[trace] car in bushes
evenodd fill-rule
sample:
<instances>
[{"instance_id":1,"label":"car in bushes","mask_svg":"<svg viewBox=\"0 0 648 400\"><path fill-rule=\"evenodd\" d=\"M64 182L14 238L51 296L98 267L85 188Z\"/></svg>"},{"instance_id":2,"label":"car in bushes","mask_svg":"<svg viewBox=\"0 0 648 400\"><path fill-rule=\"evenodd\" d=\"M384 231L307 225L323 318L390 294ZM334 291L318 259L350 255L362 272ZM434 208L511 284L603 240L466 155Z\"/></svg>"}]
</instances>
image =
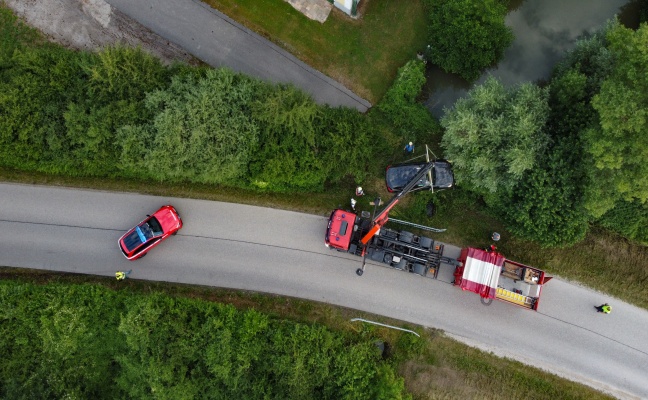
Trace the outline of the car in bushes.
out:
<instances>
[{"instance_id":1,"label":"car in bushes","mask_svg":"<svg viewBox=\"0 0 648 400\"><path fill-rule=\"evenodd\" d=\"M446 160L436 160L433 167L425 178L421 179L412 191L418 191L427 189L438 190L448 189L454 187L454 176L451 163ZM385 178L387 190L392 193L401 191L407 184L410 180L414 178L417 174L427 163L423 162L418 162L414 163L405 163L387 166Z\"/></svg>"},{"instance_id":2,"label":"car in bushes","mask_svg":"<svg viewBox=\"0 0 648 400\"><path fill-rule=\"evenodd\" d=\"M182 228L183 223L178 213L174 207L170 205L165 205L141 222L122 236L118 242L120 248L125 257L129 260L135 260L143 257L153 248L172 235L174 235Z\"/></svg>"}]
</instances>

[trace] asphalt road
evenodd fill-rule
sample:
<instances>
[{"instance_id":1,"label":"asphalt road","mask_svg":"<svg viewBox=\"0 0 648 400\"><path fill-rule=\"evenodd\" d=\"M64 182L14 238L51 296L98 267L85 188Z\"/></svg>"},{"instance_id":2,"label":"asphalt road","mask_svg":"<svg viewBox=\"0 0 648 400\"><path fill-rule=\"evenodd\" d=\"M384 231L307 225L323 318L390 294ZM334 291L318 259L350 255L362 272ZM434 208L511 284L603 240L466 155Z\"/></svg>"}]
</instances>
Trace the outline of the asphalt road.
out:
<instances>
[{"instance_id":1,"label":"asphalt road","mask_svg":"<svg viewBox=\"0 0 648 400\"><path fill-rule=\"evenodd\" d=\"M228 17L198 0L148 0L142 1L120 0L106 0L109 4L164 38L176 44L211 66L220 67L225 66L242 73L271 82L291 83L310 94L316 102L333 106L347 106L363 112L372 106L368 101L359 97L341 84L309 66L275 44L244 27ZM315 21L309 21L314 24L320 24Z\"/></svg>"},{"instance_id":2,"label":"asphalt road","mask_svg":"<svg viewBox=\"0 0 648 400\"><path fill-rule=\"evenodd\" d=\"M460 290L450 284L452 268L443 265L439 280L425 278L370 263L363 277L357 277L354 272L360 265L359 258L326 249L323 244L326 217L264 208L216 202L38 186L0 184L0 265L113 276L115 271L133 269L131 278L186 283L251 290L309 299L357 309L443 330L463 342L540 367L609 392L621 398L648 398L648 312L619 301L610 301L615 309L609 316L596 313L592 306L611 299L585 288L555 279L545 286L538 313L496 301L490 307L481 306L478 295ZM117 240L125 231L163 204L173 204L183 218L184 228L141 260L129 263L117 248ZM447 253L453 255L459 250L448 245Z\"/></svg>"}]
</instances>

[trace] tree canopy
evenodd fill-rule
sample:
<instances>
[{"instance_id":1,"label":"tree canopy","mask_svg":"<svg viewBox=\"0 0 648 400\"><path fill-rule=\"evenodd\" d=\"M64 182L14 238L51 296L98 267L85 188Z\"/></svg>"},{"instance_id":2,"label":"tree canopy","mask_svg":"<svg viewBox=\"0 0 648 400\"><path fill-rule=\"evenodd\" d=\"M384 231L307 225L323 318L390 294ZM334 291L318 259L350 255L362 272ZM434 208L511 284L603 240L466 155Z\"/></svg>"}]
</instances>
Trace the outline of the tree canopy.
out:
<instances>
[{"instance_id":1,"label":"tree canopy","mask_svg":"<svg viewBox=\"0 0 648 400\"><path fill-rule=\"evenodd\" d=\"M618 24L607 32L608 48L614 57L614 67L610 75L601 84L600 92L593 97L592 105L598 114L598 123L585 132L587 151L594 160L594 168L591 172L591 184L587 198L587 207L594 217L598 217L612 208L619 199L630 202L637 200L644 204L648 199L648 121L648 44L648 24L643 24L635 31Z\"/></svg>"},{"instance_id":2,"label":"tree canopy","mask_svg":"<svg viewBox=\"0 0 648 400\"><path fill-rule=\"evenodd\" d=\"M467 97L457 101L452 109L447 111L440 122L446 130L442 143L447 158L453 162L457 183L488 198L507 195L523 177L525 172L537 166L539 156L547 145L548 139L543 129L548 115L547 91L531 84L527 84L511 89L506 89L500 82L490 77L485 83L470 91Z\"/></svg>"},{"instance_id":3,"label":"tree canopy","mask_svg":"<svg viewBox=\"0 0 648 400\"><path fill-rule=\"evenodd\" d=\"M470 81L476 79L484 69L495 64L502 57L504 50L513 42L513 34L511 29L503 23L507 12L506 3L500 0L425 0L426 10L428 17L428 34L429 46L427 54L431 61L448 72L455 73Z\"/></svg>"},{"instance_id":4,"label":"tree canopy","mask_svg":"<svg viewBox=\"0 0 648 400\"><path fill-rule=\"evenodd\" d=\"M0 350L4 356L0 368L0 397L15 399L106 398L157 399L257 399L261 398L282 399L402 399L411 397L405 392L403 379L395 373L393 365L383 360L370 330L349 333L332 331L323 326L276 319L254 310L240 311L232 306L159 294L136 294L126 290L116 291L97 285L50 284L41 286L4 280L0 286Z\"/></svg>"}]
</instances>

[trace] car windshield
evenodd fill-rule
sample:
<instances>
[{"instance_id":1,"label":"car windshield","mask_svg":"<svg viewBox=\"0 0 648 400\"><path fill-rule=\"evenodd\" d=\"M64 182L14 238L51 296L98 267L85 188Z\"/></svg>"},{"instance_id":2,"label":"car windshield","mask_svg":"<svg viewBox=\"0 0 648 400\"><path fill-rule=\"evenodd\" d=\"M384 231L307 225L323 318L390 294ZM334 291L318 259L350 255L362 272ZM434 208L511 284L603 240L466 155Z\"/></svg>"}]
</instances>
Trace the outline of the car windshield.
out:
<instances>
[{"instance_id":1,"label":"car windshield","mask_svg":"<svg viewBox=\"0 0 648 400\"><path fill-rule=\"evenodd\" d=\"M143 223L136 227L137 234L140 238L141 242L144 243L148 240L163 233L161 226L159 222L155 217L151 217L149 220Z\"/></svg>"}]
</instances>

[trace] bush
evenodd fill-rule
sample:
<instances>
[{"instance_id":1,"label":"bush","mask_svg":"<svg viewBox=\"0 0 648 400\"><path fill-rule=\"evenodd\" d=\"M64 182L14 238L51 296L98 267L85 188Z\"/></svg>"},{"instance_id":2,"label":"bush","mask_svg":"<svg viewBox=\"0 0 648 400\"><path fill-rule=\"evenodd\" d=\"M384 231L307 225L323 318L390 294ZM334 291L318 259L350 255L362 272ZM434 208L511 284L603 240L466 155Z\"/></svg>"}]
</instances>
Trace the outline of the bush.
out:
<instances>
[{"instance_id":1,"label":"bush","mask_svg":"<svg viewBox=\"0 0 648 400\"><path fill-rule=\"evenodd\" d=\"M372 124L370 119L352 109L346 108L331 108L325 107L318 121L322 134L321 146L323 150L321 154L327 173L327 181L331 183L340 182L344 177L351 176L357 184L363 182L370 173L370 169L376 158L376 153L381 150L381 140L377 127Z\"/></svg>"},{"instance_id":2,"label":"bush","mask_svg":"<svg viewBox=\"0 0 648 400\"><path fill-rule=\"evenodd\" d=\"M198 183L234 183L247 175L247 167L252 154L257 150L258 127L250 117L249 105L254 98L257 85L253 80L225 69L208 70L203 74L175 76L169 88L152 92L148 95L145 102L147 110L154 116L149 124L125 126L119 129L117 138L121 146L121 168L128 174L141 177L149 177L161 181L177 182L186 181Z\"/></svg>"},{"instance_id":3,"label":"bush","mask_svg":"<svg viewBox=\"0 0 648 400\"><path fill-rule=\"evenodd\" d=\"M10 61L10 67L3 71L3 79L0 83L0 165L4 166L50 172L62 172L75 173L70 166L70 141L67 135L63 115L69 103L82 97L84 72L81 66L83 60L92 56L75 53L56 46L46 46L41 48L27 48L15 51Z\"/></svg>"},{"instance_id":4,"label":"bush","mask_svg":"<svg viewBox=\"0 0 648 400\"><path fill-rule=\"evenodd\" d=\"M635 240L644 244L648 244L648 203L642 203L636 200L631 202L621 201L617 202L612 209L605 213L597 222L602 226L618 233L629 239Z\"/></svg>"},{"instance_id":5,"label":"bush","mask_svg":"<svg viewBox=\"0 0 648 400\"><path fill-rule=\"evenodd\" d=\"M425 0L426 11L428 15L428 38L430 45L427 52L427 56L434 64L438 65L446 71L458 74L468 81L472 81L479 77L483 69L495 65L502 56L504 51L513 41L513 31L504 24L504 19L507 13L506 4L500 0Z\"/></svg>"},{"instance_id":6,"label":"bush","mask_svg":"<svg viewBox=\"0 0 648 400\"><path fill-rule=\"evenodd\" d=\"M425 65L422 61L416 60L412 60L398 70L396 78L394 82L381 101L377 106L378 110L381 111L392 126L400 131L399 133L414 139L423 135L436 127L436 122L430 113L424 105L416 101L425 83Z\"/></svg>"},{"instance_id":7,"label":"bush","mask_svg":"<svg viewBox=\"0 0 648 400\"><path fill-rule=\"evenodd\" d=\"M0 397L16 399L41 398L236 398L343 398L366 399L407 397L402 379L396 375L392 366L380 360L380 354L374 344L375 338L366 333L349 335L330 331L322 326L277 320L255 311L238 311L231 306L158 294L138 295L124 291L116 292L96 285L69 285L63 284L35 285L4 281L0 285L0 349L5 360L0 365Z\"/></svg>"},{"instance_id":8,"label":"bush","mask_svg":"<svg viewBox=\"0 0 648 400\"><path fill-rule=\"evenodd\" d=\"M326 179L326 173L322 160L317 154L319 149L318 143L322 134L315 122L322 111L308 95L292 86L278 86L276 87L267 87L264 92L253 105L253 116L260 128L260 148L251 166L251 178L253 183L259 187L280 191L321 189Z\"/></svg>"}]
</instances>

